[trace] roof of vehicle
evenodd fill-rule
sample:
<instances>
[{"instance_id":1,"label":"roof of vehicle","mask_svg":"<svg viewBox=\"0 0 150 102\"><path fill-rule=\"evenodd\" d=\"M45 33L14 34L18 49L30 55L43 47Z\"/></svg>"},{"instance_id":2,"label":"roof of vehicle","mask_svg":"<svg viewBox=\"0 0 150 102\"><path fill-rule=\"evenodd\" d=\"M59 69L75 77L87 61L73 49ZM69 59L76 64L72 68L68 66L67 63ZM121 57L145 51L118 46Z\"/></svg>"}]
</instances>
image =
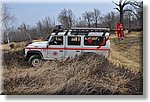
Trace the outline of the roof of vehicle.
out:
<instances>
[{"instance_id":1,"label":"roof of vehicle","mask_svg":"<svg viewBox=\"0 0 150 102\"><path fill-rule=\"evenodd\" d=\"M109 32L111 30L108 28L72 28L68 30L60 30L59 32L59 30L52 33L51 35L54 36L55 35L56 36L57 35L62 36L66 36L70 35L68 36L75 35L82 35L97 36L105 36L106 32Z\"/></svg>"}]
</instances>

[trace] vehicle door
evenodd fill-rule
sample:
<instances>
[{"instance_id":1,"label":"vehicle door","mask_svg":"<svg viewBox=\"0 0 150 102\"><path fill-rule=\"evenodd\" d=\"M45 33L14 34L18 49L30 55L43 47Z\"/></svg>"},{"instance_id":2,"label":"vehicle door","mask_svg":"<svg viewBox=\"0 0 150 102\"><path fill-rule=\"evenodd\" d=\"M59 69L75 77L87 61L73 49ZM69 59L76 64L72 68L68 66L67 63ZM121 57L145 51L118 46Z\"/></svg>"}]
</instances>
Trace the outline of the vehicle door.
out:
<instances>
[{"instance_id":1,"label":"vehicle door","mask_svg":"<svg viewBox=\"0 0 150 102\"><path fill-rule=\"evenodd\" d=\"M65 37L63 36L52 36L49 42L48 49L48 56L47 54L48 58L48 59L53 60L62 60L64 57L64 41Z\"/></svg>"},{"instance_id":2,"label":"vehicle door","mask_svg":"<svg viewBox=\"0 0 150 102\"><path fill-rule=\"evenodd\" d=\"M108 56L106 55L108 51L108 48L106 46L106 38L102 36L84 36L84 48L88 49L83 51L86 52L93 52L97 53L101 55Z\"/></svg>"},{"instance_id":3,"label":"vehicle door","mask_svg":"<svg viewBox=\"0 0 150 102\"><path fill-rule=\"evenodd\" d=\"M66 39L67 43L66 44L66 52L65 57L73 57L77 55L81 54L81 36L67 36Z\"/></svg>"}]
</instances>

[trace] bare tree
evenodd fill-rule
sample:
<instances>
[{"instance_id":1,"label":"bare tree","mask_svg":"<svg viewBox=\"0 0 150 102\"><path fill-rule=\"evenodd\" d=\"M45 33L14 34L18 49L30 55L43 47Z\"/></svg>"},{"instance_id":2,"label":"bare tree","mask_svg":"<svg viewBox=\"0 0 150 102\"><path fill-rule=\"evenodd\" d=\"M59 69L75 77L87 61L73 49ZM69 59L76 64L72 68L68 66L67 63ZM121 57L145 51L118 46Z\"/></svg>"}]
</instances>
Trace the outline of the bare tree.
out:
<instances>
[{"instance_id":1,"label":"bare tree","mask_svg":"<svg viewBox=\"0 0 150 102\"><path fill-rule=\"evenodd\" d=\"M78 27L86 27L86 23L84 21L82 17L80 17L76 19L76 23L75 26Z\"/></svg>"},{"instance_id":2,"label":"bare tree","mask_svg":"<svg viewBox=\"0 0 150 102\"><path fill-rule=\"evenodd\" d=\"M138 1L134 0L130 1L132 0L120 0L119 3L112 2L118 7L116 8L115 9L119 11L120 15L120 21L123 25L123 21L125 19L123 19L125 11L126 12L130 12L134 14L137 18L137 19L134 23L136 22L138 26L139 24L140 28L143 28L143 1ZM129 8L125 7L128 5L131 7ZM133 8L131 8L132 5Z\"/></svg>"},{"instance_id":3,"label":"bare tree","mask_svg":"<svg viewBox=\"0 0 150 102\"><path fill-rule=\"evenodd\" d=\"M38 21L37 26L37 30L40 36L41 36L42 32L42 22L40 21Z\"/></svg>"},{"instance_id":4,"label":"bare tree","mask_svg":"<svg viewBox=\"0 0 150 102\"><path fill-rule=\"evenodd\" d=\"M44 33L49 34L51 31L53 26L54 26L50 17L47 17L43 20L42 21L43 25Z\"/></svg>"},{"instance_id":5,"label":"bare tree","mask_svg":"<svg viewBox=\"0 0 150 102\"><path fill-rule=\"evenodd\" d=\"M16 18L12 15L11 14L10 10L7 5L8 4L3 3L2 6L1 10L2 20L3 31L4 37L6 35L8 45L10 42L10 35L9 35L12 30L14 29L14 25Z\"/></svg>"},{"instance_id":6,"label":"bare tree","mask_svg":"<svg viewBox=\"0 0 150 102\"><path fill-rule=\"evenodd\" d=\"M69 28L71 28L73 24L73 15L72 10L68 9L68 16Z\"/></svg>"},{"instance_id":7,"label":"bare tree","mask_svg":"<svg viewBox=\"0 0 150 102\"><path fill-rule=\"evenodd\" d=\"M112 2L118 7L114 8L114 9L118 10L118 11L120 14L120 21L123 25L123 17L125 12L127 11L131 11L132 10L125 9L125 6L130 4L132 3L128 0L119 0L119 3Z\"/></svg>"},{"instance_id":8,"label":"bare tree","mask_svg":"<svg viewBox=\"0 0 150 102\"><path fill-rule=\"evenodd\" d=\"M93 12L89 11L85 11L83 14L83 17L85 21L86 23L87 21L88 27L91 27L91 25L93 18Z\"/></svg>"},{"instance_id":9,"label":"bare tree","mask_svg":"<svg viewBox=\"0 0 150 102\"><path fill-rule=\"evenodd\" d=\"M139 22L140 27L143 28L143 1L139 2L137 1L132 2L131 4L134 9L133 11L132 9L132 13L135 14L135 15L137 18Z\"/></svg>"},{"instance_id":10,"label":"bare tree","mask_svg":"<svg viewBox=\"0 0 150 102\"><path fill-rule=\"evenodd\" d=\"M105 26L110 28L112 30L114 28L115 24L115 17L116 19L115 14L114 12L109 12L111 13L106 13L108 14L104 15L102 19L103 23L102 25L106 25Z\"/></svg>"},{"instance_id":11,"label":"bare tree","mask_svg":"<svg viewBox=\"0 0 150 102\"><path fill-rule=\"evenodd\" d=\"M126 24L124 24L127 28L128 26L128 33L130 33L132 28L131 22L132 24L132 18L134 17L132 13L130 12L126 12L125 14L126 20L125 18Z\"/></svg>"},{"instance_id":12,"label":"bare tree","mask_svg":"<svg viewBox=\"0 0 150 102\"><path fill-rule=\"evenodd\" d=\"M100 20L101 16L100 17L101 13L100 10L96 9L94 9L94 10L93 14L94 12L93 19L95 23L95 27L97 28L98 22Z\"/></svg>"},{"instance_id":13,"label":"bare tree","mask_svg":"<svg viewBox=\"0 0 150 102\"><path fill-rule=\"evenodd\" d=\"M55 25L55 20L53 17L53 21L50 17L45 17L45 19L43 19L39 21L38 20L37 26L37 30L41 37L42 35L43 34L50 34L52 30L52 27L56 26Z\"/></svg>"},{"instance_id":14,"label":"bare tree","mask_svg":"<svg viewBox=\"0 0 150 102\"><path fill-rule=\"evenodd\" d=\"M65 26L63 27L70 28L71 28L73 24L73 20L74 16L72 10L68 9L65 9L61 10L61 11L58 16L58 19L61 24Z\"/></svg>"},{"instance_id":15,"label":"bare tree","mask_svg":"<svg viewBox=\"0 0 150 102\"><path fill-rule=\"evenodd\" d=\"M28 36L31 43L32 39L30 33L29 33L27 25L24 23L21 25L19 25L21 26L17 29L22 30L20 31L24 33L28 35L26 36Z\"/></svg>"}]
</instances>

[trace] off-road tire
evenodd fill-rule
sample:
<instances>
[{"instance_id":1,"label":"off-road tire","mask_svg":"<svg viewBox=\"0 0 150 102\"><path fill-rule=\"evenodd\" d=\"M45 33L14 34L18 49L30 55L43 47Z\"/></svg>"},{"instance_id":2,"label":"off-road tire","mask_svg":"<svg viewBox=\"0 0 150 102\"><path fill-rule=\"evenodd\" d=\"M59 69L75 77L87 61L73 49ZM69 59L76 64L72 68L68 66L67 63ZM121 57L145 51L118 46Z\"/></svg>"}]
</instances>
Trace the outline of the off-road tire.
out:
<instances>
[{"instance_id":1,"label":"off-road tire","mask_svg":"<svg viewBox=\"0 0 150 102\"><path fill-rule=\"evenodd\" d=\"M28 62L30 66L35 67L41 67L43 64L43 62L40 56L38 55L32 55L31 57L30 55Z\"/></svg>"}]
</instances>

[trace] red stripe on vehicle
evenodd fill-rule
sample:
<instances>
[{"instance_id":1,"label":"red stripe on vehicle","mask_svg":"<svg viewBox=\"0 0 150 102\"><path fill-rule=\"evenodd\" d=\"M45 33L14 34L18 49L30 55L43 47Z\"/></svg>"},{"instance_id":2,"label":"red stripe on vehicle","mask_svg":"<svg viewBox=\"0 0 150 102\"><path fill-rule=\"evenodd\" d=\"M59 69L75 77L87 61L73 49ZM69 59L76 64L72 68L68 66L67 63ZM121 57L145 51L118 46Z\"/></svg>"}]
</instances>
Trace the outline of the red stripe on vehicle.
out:
<instances>
[{"instance_id":1,"label":"red stripe on vehicle","mask_svg":"<svg viewBox=\"0 0 150 102\"><path fill-rule=\"evenodd\" d=\"M102 46L106 43L104 42L108 42L106 41L110 38L109 37L107 38L101 43L99 47L96 48L101 48L101 46Z\"/></svg>"},{"instance_id":2,"label":"red stripe on vehicle","mask_svg":"<svg viewBox=\"0 0 150 102\"><path fill-rule=\"evenodd\" d=\"M102 49L96 48L33 48L29 47L31 48L27 47L29 48L25 48L31 50L31 49L35 49L48 50L110 50L107 48L100 48Z\"/></svg>"}]
</instances>

